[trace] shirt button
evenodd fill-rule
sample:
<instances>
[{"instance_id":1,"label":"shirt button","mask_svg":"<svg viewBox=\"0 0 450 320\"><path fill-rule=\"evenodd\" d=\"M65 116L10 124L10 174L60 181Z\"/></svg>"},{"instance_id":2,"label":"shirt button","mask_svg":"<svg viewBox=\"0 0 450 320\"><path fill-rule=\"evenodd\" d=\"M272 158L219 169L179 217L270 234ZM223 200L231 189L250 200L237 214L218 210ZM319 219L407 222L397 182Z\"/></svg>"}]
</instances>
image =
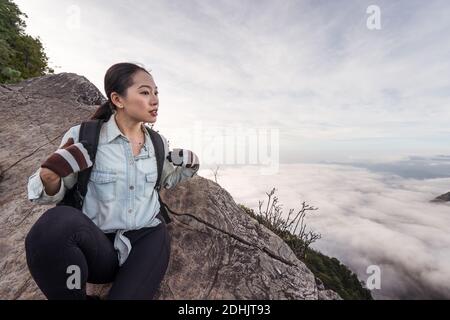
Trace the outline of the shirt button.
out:
<instances>
[{"instance_id":1,"label":"shirt button","mask_svg":"<svg viewBox=\"0 0 450 320\"><path fill-rule=\"evenodd\" d=\"M132 209L129 209L128 212L131 213L132 211Z\"/></svg>"},{"instance_id":2,"label":"shirt button","mask_svg":"<svg viewBox=\"0 0 450 320\"><path fill-rule=\"evenodd\" d=\"M134 190L134 186L130 186L130 190Z\"/></svg>"}]
</instances>

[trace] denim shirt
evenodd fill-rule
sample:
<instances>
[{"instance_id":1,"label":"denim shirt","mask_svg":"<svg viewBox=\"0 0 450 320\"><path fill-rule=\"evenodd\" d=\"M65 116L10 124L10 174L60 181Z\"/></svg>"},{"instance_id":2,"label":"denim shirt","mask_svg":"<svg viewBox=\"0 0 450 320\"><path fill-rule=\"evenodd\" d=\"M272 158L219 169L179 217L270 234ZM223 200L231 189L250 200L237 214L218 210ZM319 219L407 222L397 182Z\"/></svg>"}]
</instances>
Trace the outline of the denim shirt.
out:
<instances>
[{"instance_id":1,"label":"denim shirt","mask_svg":"<svg viewBox=\"0 0 450 320\"><path fill-rule=\"evenodd\" d=\"M162 222L156 216L159 212L160 206L157 192L154 188L157 180L157 166L154 148L150 136L144 126L145 142L138 155L134 157L130 142L122 133L118 127L114 114L101 128L98 147L95 162L88 182L87 191L81 211L86 215L105 233L115 232L114 247L117 252L120 266L125 262L132 248L130 241L124 234L126 231L155 226ZM55 204L63 199L65 192L74 186L77 180L77 173L73 173L61 179L61 186L59 191L53 196L46 195L40 175L40 168L28 178L28 199L39 204ZM167 139L160 134L164 142L165 157L161 179L161 187L169 189L181 182L194 176L199 170L172 165L166 158L170 150ZM59 149L72 137L77 144L80 128L80 124L70 128L65 134L61 142Z\"/></svg>"}]
</instances>

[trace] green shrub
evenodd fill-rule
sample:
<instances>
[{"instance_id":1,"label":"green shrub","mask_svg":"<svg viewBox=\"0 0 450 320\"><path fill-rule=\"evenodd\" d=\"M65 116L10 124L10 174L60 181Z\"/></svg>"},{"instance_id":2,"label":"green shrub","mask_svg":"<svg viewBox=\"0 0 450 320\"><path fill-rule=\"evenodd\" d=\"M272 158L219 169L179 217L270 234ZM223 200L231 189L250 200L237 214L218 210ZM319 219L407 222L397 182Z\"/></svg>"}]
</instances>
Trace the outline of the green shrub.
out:
<instances>
[{"instance_id":1,"label":"green shrub","mask_svg":"<svg viewBox=\"0 0 450 320\"><path fill-rule=\"evenodd\" d=\"M26 34L24 30L26 23L22 20L22 16L27 17L26 14L22 13L15 3L9 0L0 0L0 83L14 83L26 79L43 75L55 72L47 66L48 60L39 37L34 38Z\"/></svg>"},{"instance_id":2,"label":"green shrub","mask_svg":"<svg viewBox=\"0 0 450 320\"><path fill-rule=\"evenodd\" d=\"M333 257L329 257L311 248L307 248L305 253L301 251L304 245L300 239L295 235L285 230L281 230L275 227L263 216L256 213L251 209L242 204L239 204L243 211L276 234L287 243L299 259L304 262L314 275L323 282L325 288L330 289L338 293L343 299L350 300L372 300L371 291L363 287L363 282L360 282L354 273L337 259Z\"/></svg>"}]
</instances>

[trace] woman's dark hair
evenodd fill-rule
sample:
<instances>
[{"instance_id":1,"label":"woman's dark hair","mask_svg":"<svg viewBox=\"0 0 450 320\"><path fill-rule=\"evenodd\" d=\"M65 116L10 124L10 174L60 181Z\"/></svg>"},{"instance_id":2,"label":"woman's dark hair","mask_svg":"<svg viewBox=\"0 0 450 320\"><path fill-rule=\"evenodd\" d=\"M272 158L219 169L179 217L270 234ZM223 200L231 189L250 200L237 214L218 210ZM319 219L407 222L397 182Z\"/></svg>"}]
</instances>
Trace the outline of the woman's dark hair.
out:
<instances>
[{"instance_id":1,"label":"woman's dark hair","mask_svg":"<svg viewBox=\"0 0 450 320\"><path fill-rule=\"evenodd\" d=\"M107 71L104 78L104 87L106 95L108 100L101 105L95 112L91 119L103 119L107 122L113 113L113 110L116 110L116 106L112 103L111 98L111 93L115 92L120 95L126 97L127 89L133 85L133 81L132 77L137 71L141 70L150 74L150 72L144 68L135 64L131 63L118 63L111 66Z\"/></svg>"}]
</instances>

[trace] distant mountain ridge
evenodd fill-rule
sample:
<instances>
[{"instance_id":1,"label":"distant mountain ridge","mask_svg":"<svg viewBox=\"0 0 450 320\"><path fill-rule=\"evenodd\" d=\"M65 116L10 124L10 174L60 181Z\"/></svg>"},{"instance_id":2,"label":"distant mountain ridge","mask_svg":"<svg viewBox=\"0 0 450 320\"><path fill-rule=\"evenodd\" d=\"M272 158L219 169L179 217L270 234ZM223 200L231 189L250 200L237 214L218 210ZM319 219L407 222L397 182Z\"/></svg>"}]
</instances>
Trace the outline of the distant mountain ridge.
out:
<instances>
[{"instance_id":1,"label":"distant mountain ridge","mask_svg":"<svg viewBox=\"0 0 450 320\"><path fill-rule=\"evenodd\" d=\"M446 202L450 201L450 192L448 192L446 193L441 195L430 201L433 202Z\"/></svg>"}]
</instances>

